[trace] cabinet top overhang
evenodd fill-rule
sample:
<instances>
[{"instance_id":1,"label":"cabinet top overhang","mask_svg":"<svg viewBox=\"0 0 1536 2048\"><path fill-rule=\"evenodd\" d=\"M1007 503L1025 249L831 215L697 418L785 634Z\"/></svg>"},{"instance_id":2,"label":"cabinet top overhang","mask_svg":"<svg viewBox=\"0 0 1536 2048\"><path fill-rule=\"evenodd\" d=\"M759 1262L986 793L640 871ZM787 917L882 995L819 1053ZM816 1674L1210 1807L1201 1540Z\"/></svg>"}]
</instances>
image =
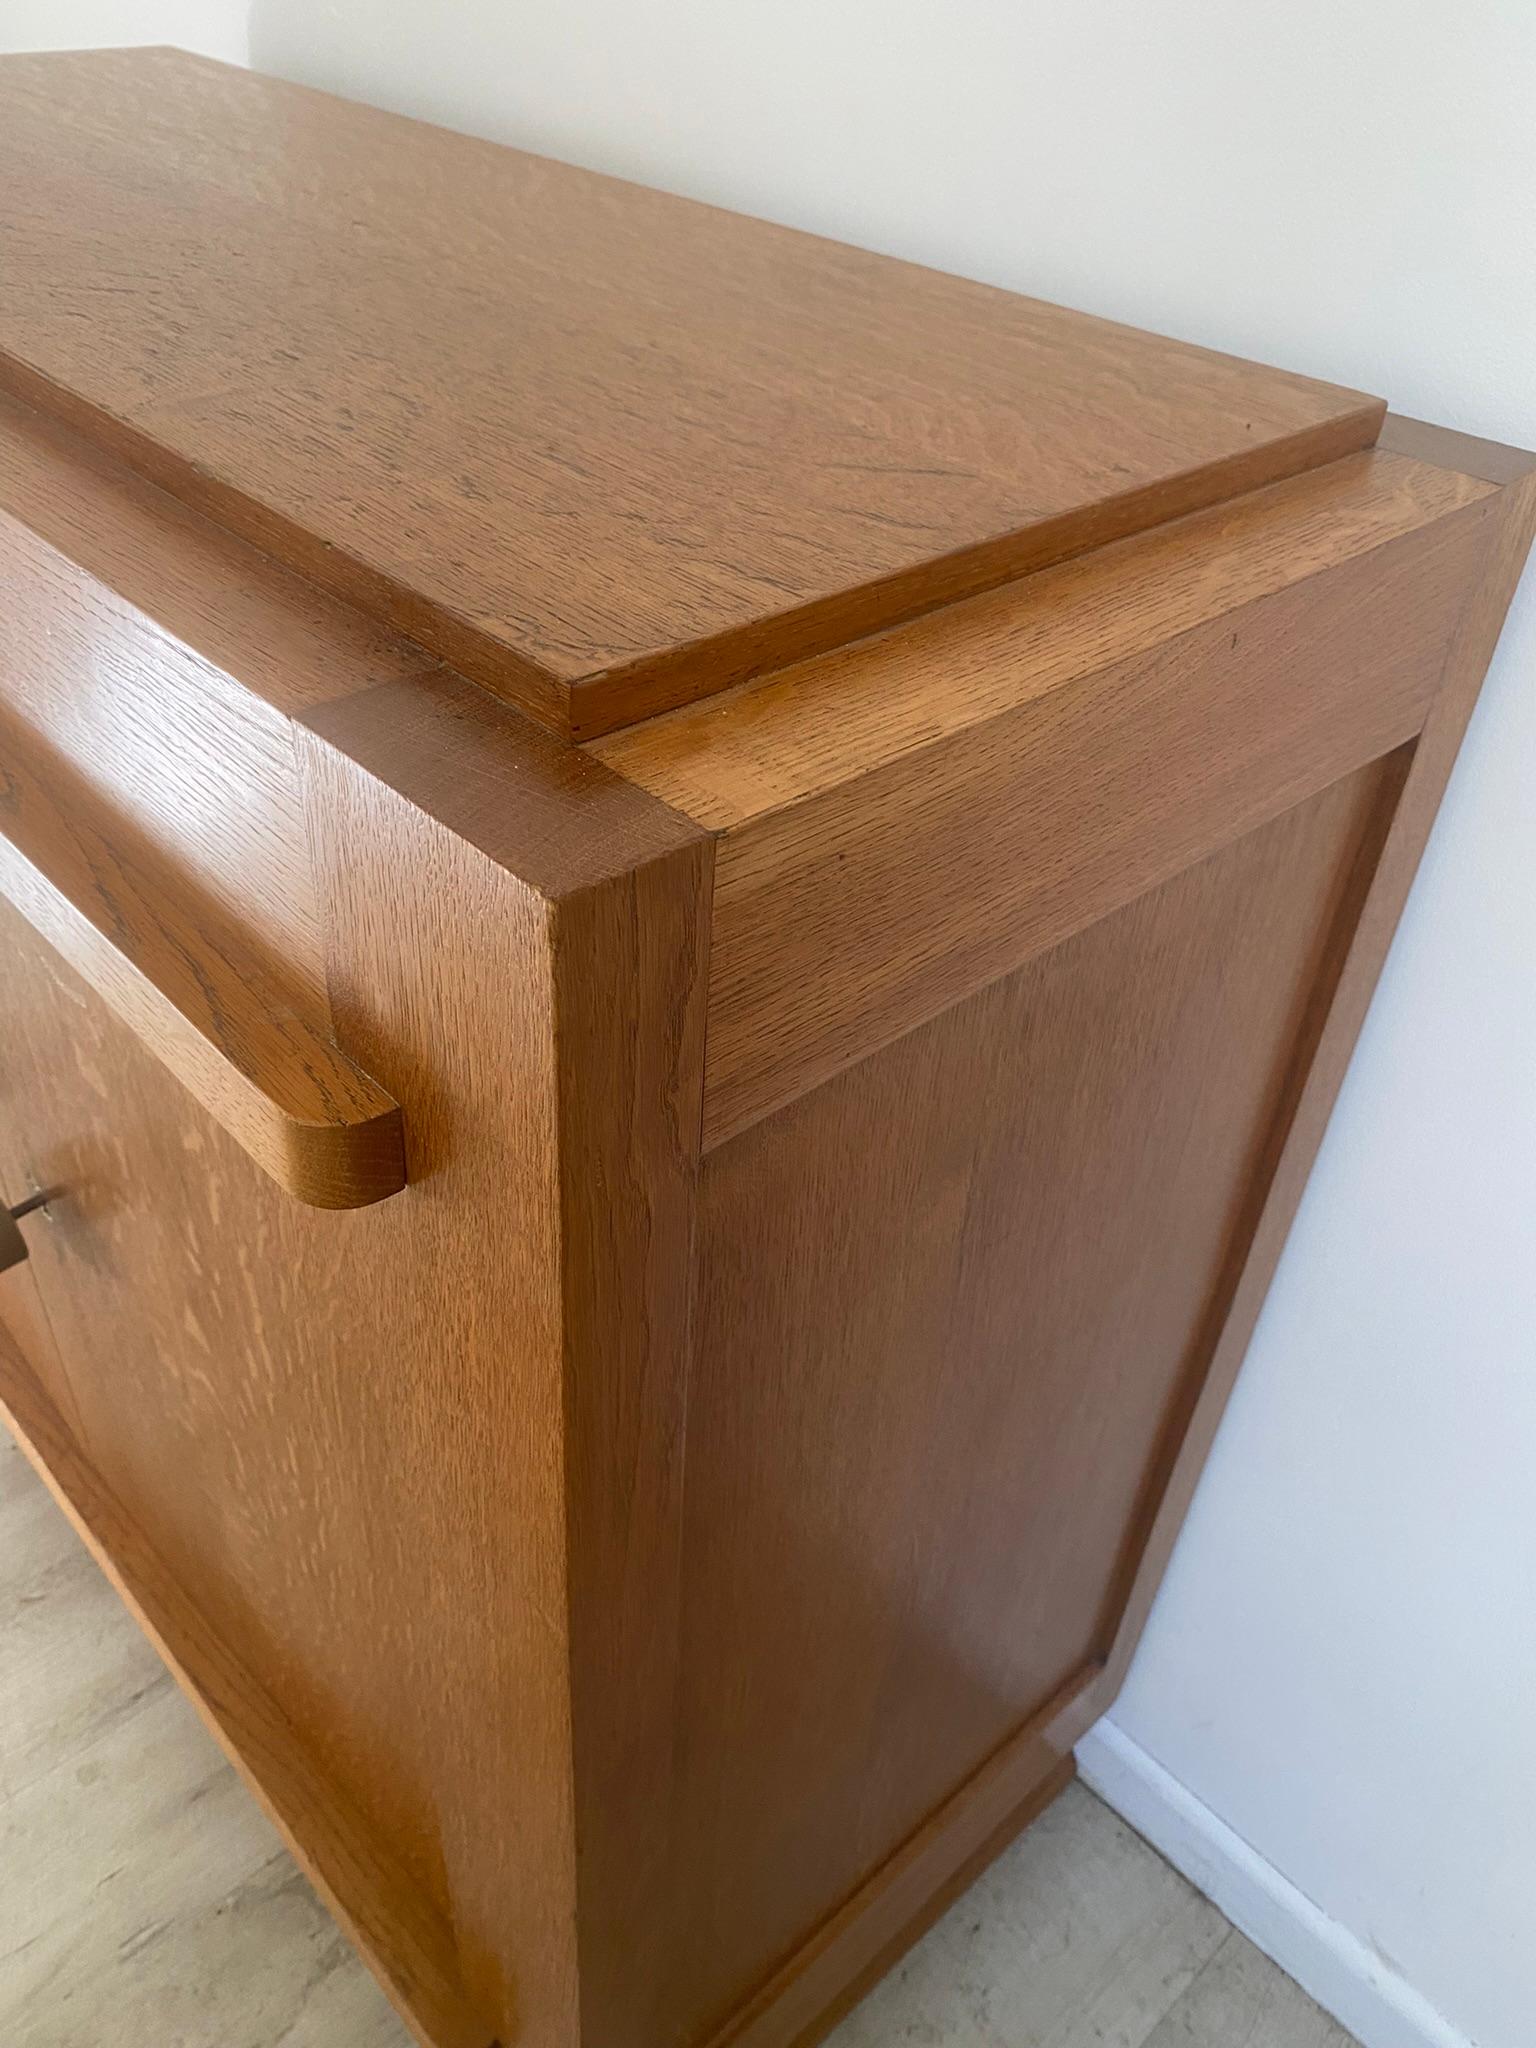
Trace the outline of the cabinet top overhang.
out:
<instances>
[{"instance_id":1,"label":"cabinet top overhang","mask_svg":"<svg viewBox=\"0 0 1536 2048\"><path fill-rule=\"evenodd\" d=\"M10 58L0 64L0 386L64 417L220 523L394 625L558 731L589 737L886 627L957 597L1374 443L1384 406L1361 394L1148 334L164 49Z\"/></svg>"}]
</instances>

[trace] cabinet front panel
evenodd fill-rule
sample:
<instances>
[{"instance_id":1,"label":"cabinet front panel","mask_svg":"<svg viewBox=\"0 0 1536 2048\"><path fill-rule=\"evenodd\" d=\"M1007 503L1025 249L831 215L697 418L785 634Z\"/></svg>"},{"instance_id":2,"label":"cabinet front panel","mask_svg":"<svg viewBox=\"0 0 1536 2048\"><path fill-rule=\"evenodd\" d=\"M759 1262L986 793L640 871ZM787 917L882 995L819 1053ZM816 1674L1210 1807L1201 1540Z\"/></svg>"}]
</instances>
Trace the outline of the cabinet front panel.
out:
<instances>
[{"instance_id":1,"label":"cabinet front panel","mask_svg":"<svg viewBox=\"0 0 1536 2048\"><path fill-rule=\"evenodd\" d=\"M517 1598L515 1547L543 1523L530 1501L558 1472L558 1451L538 1441L537 1408L522 1381L529 1316L477 1311L444 1259L459 1162L369 1212L310 1211L272 1183L139 1040L8 905L0 902L0 1190L13 1202L33 1185L61 1188L47 1215L27 1218L28 1262L0 1277L0 1323L164 1577L280 1707L300 1753L439 1908L448 1898L441 1793L474 1726L516 1717L492 1674L508 1638L459 1623L473 1589L490 1576L514 1613L549 1604L543 1591ZM475 1443L492 1444L520 1399L524 1455L502 1457L496 1498L471 1484ZM503 1174L501 1224L526 1238L541 1228L514 1171ZM424 1529L423 1503L442 1494L442 1467L457 1462L465 1474L452 1519ZM522 1728L529 1784L559 1779ZM26 1426L29 1395L6 1388L6 1347L0 1344L0 1393ZM500 1395L467 1384L487 1356ZM483 1638L486 1671L476 1670L473 1645ZM523 1786L497 1788L517 1806Z\"/></svg>"},{"instance_id":2,"label":"cabinet front panel","mask_svg":"<svg viewBox=\"0 0 1536 2048\"><path fill-rule=\"evenodd\" d=\"M388 1337L369 1312L364 1272L378 1238L349 1213L309 1213L273 1184L8 904L0 903L0 1034L5 1074L0 1166L8 1199L32 1185L62 1188L46 1216L27 1219L28 1264L0 1277L0 1315L87 1457L173 1579L220 1637L239 1646L345 1786L361 1789L428 1886L438 1882L422 1790L394 1767L395 1722L412 1711L401 1677L413 1658L400 1618L424 1569L390 1512L390 1489L408 1470ZM55 1351L52 1360L23 1323L24 1287L35 1288ZM372 1386L375 1400L348 1397L349 1379Z\"/></svg>"}]
</instances>

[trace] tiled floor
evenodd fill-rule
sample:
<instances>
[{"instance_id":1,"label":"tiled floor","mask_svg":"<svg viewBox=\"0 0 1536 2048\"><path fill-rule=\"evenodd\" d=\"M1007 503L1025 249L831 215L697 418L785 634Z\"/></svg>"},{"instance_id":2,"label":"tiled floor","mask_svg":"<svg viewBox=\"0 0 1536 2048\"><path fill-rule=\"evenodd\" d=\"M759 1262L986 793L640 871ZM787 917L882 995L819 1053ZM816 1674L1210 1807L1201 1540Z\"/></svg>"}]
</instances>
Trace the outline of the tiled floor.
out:
<instances>
[{"instance_id":1,"label":"tiled floor","mask_svg":"<svg viewBox=\"0 0 1536 2048\"><path fill-rule=\"evenodd\" d=\"M0 2042L7 2048L405 2048L408 2039L12 1442L0 1430ZM981 1880L832 2037L840 2048L1350 2048L1349 2038L1092 1795L1075 1786Z\"/></svg>"}]
</instances>

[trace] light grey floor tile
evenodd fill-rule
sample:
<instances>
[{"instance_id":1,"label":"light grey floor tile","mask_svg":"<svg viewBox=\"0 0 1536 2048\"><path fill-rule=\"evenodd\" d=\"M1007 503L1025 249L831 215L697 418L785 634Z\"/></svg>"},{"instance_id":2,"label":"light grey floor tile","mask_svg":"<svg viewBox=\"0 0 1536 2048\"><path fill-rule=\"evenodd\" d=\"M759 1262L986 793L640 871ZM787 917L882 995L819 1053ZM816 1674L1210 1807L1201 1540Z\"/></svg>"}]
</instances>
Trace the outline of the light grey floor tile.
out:
<instances>
[{"instance_id":1,"label":"light grey floor tile","mask_svg":"<svg viewBox=\"0 0 1536 2048\"><path fill-rule=\"evenodd\" d=\"M9 1437L0 1432L0 2040L6 2048L327 2048L407 2048L408 2037L94 1563Z\"/></svg>"},{"instance_id":2,"label":"light grey floor tile","mask_svg":"<svg viewBox=\"0 0 1536 2048\"><path fill-rule=\"evenodd\" d=\"M1009 1849L830 2038L837 2048L882 2048L905 2042L920 2048L1104 2048L1139 2048L1219 1948L1229 1932L1226 1919L1085 1789L1074 1785Z\"/></svg>"},{"instance_id":3,"label":"light grey floor tile","mask_svg":"<svg viewBox=\"0 0 1536 2048\"><path fill-rule=\"evenodd\" d=\"M0 1426L0 1642L0 1797L19 1795L35 1777L81 1753L153 1690L169 1690L172 1684L154 1651L127 1617L118 1596L95 1565L7 1432Z\"/></svg>"},{"instance_id":4,"label":"light grey floor tile","mask_svg":"<svg viewBox=\"0 0 1536 2048\"><path fill-rule=\"evenodd\" d=\"M153 2048L409 2048L406 2032L286 1854L279 1852L227 1897L207 1896L167 1919L151 1918L115 1950L97 1942L57 1984L51 1996L23 2013L6 2037L11 2048L101 2048L103 2014L112 2014L112 2043Z\"/></svg>"},{"instance_id":5,"label":"light grey floor tile","mask_svg":"<svg viewBox=\"0 0 1536 2048\"><path fill-rule=\"evenodd\" d=\"M178 1691L159 1686L88 1749L72 1756L0 1806L0 2012L11 2022L0 2038L11 2042L21 2022L56 2002L64 1988L94 1977L103 1963L131 1956L156 1932L227 1896L277 1854L277 1839Z\"/></svg>"},{"instance_id":6,"label":"light grey floor tile","mask_svg":"<svg viewBox=\"0 0 1536 2048\"><path fill-rule=\"evenodd\" d=\"M1355 2048L1351 2037L1245 1937L1234 1931L1183 1997L1150 2036L1145 2048Z\"/></svg>"}]
</instances>

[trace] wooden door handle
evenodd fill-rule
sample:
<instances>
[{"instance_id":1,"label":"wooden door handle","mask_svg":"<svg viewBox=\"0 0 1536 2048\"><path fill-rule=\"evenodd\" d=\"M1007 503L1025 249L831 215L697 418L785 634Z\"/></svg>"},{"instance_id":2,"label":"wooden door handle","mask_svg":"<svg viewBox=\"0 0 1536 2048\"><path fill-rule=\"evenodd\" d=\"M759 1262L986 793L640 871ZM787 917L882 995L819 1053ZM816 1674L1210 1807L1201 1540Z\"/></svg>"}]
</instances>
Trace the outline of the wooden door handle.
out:
<instances>
[{"instance_id":1,"label":"wooden door handle","mask_svg":"<svg viewBox=\"0 0 1536 2048\"><path fill-rule=\"evenodd\" d=\"M0 890L264 1170L295 1199L320 1208L366 1207L403 1187L406 1176L400 1106L290 1007L255 964L236 957L227 940L146 882L100 832L64 816L49 796L45 781L8 744L0 772Z\"/></svg>"}]
</instances>

